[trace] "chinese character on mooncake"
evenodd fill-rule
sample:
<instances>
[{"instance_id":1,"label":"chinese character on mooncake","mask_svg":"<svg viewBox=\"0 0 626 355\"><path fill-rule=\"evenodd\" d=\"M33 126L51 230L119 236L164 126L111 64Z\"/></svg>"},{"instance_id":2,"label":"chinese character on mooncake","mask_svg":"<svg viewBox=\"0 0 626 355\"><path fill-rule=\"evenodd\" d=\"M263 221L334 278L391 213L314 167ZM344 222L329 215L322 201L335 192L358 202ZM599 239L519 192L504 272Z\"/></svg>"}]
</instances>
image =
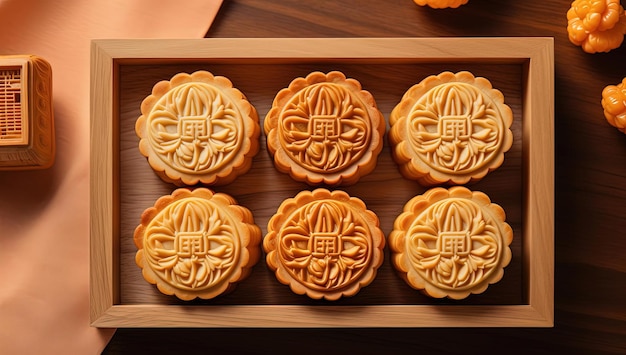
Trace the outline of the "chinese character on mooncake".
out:
<instances>
[{"instance_id":1,"label":"chinese character on mooncake","mask_svg":"<svg viewBox=\"0 0 626 355\"><path fill-rule=\"evenodd\" d=\"M405 204L403 212L395 221L393 230L389 236L389 244L392 256L392 263L404 280L412 287L432 297L439 298L463 299L472 294L479 294L485 291L489 285L500 281L504 274L504 268L509 264L511 257L510 245L513 239L513 231L509 224L505 222L505 212L500 206L491 202L487 195L477 191L473 192L464 187L456 186L449 189L441 187L433 188L413 198Z\"/></svg>"},{"instance_id":2,"label":"chinese character on mooncake","mask_svg":"<svg viewBox=\"0 0 626 355\"><path fill-rule=\"evenodd\" d=\"M504 98L501 92L493 88L489 80L464 71L458 73L444 72L436 76L430 76L410 88L403 96L390 115L390 127L389 139L392 146L393 158L399 166L401 174L409 179L413 179L425 186L432 186L441 184L458 185L475 182L481 179L489 172L501 166L504 160L504 153L512 147L513 135L510 128L513 121L512 111L504 102Z\"/></svg>"},{"instance_id":3,"label":"chinese character on mooncake","mask_svg":"<svg viewBox=\"0 0 626 355\"><path fill-rule=\"evenodd\" d=\"M165 181L179 186L200 184L209 185L221 185L229 183L249 170L253 158L259 150L260 127L257 112L241 91L233 87L230 80L222 76L216 76L206 71L197 71L191 74L179 73L169 81L161 81L154 86L151 94L143 100L141 107L142 114L137 120L135 130L140 139L139 150L144 155L155 172Z\"/></svg>"},{"instance_id":4,"label":"chinese character on mooncake","mask_svg":"<svg viewBox=\"0 0 626 355\"><path fill-rule=\"evenodd\" d=\"M357 80L345 77L344 73L333 71L327 74L316 72L311 73L305 78L296 78L276 95L271 109L265 117L264 130L267 136L267 149L274 157L275 167L280 171L288 174L295 180L305 182L311 185L348 185L356 183L361 177L371 172L376 166L377 158L383 146L383 137L385 130L385 119L378 109L373 97L368 91L362 90L361 85Z\"/></svg>"},{"instance_id":5,"label":"chinese character on mooncake","mask_svg":"<svg viewBox=\"0 0 626 355\"><path fill-rule=\"evenodd\" d=\"M157 200L154 206L145 210L134 233L134 242L137 247L136 260L146 281L157 286L162 293L175 296L183 300L210 299L231 291L237 283L247 277L252 267L260 257L261 229L254 224L253 216L249 210L237 204L233 198L223 193L215 193L206 188L197 188L193 190L179 188L170 195L163 196Z\"/></svg>"},{"instance_id":6,"label":"chinese character on mooncake","mask_svg":"<svg viewBox=\"0 0 626 355\"><path fill-rule=\"evenodd\" d=\"M288 285L294 293L307 296L314 299L336 300L344 296L353 296L374 280L377 270L383 262L383 251L385 240L378 218L360 199L353 197L342 191L330 191L322 188L311 191L302 191L293 198L285 199L268 223L268 231L263 242L268 267L274 271L277 279L282 283Z\"/></svg>"}]
</instances>

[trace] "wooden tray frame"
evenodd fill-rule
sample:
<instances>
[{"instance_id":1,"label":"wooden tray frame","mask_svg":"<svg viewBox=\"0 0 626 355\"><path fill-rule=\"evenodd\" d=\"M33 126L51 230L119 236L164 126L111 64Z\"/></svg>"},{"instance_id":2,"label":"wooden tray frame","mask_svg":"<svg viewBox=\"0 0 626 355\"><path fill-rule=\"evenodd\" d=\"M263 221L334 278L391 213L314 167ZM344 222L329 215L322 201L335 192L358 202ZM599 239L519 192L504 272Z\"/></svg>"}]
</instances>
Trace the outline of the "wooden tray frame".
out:
<instances>
[{"instance_id":1,"label":"wooden tray frame","mask_svg":"<svg viewBox=\"0 0 626 355\"><path fill-rule=\"evenodd\" d=\"M104 328L131 327L451 327L552 327L554 323L554 52L553 38L390 38L228 39L123 40L107 39L91 41L91 161L90 194L91 202L90 241L90 320L92 326ZM115 270L118 266L119 223L118 178L119 169L118 114L115 97L118 93L115 73L121 64L136 63L148 64L173 63L202 59L225 63L246 60L275 63L288 63L304 58L324 61L360 61L376 63L413 61L444 62L513 63L523 65L523 179L524 183L523 268L528 304L511 305L408 305L327 306L275 305L125 305L118 302L118 281Z\"/></svg>"}]
</instances>

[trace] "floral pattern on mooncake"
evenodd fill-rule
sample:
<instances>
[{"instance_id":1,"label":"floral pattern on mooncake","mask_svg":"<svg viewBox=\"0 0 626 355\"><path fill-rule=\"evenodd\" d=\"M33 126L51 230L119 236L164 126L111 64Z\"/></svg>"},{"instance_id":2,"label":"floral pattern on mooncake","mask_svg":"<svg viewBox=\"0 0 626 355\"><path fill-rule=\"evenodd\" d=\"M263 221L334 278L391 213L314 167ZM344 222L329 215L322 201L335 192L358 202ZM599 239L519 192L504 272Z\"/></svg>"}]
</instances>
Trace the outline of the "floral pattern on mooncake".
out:
<instances>
[{"instance_id":1,"label":"floral pattern on mooncake","mask_svg":"<svg viewBox=\"0 0 626 355\"><path fill-rule=\"evenodd\" d=\"M463 299L470 295L484 292L490 284L498 282L504 276L504 269L509 263L512 257L510 246L513 239L513 231L509 224L505 222L505 212L499 205L492 203L486 194L478 191L473 192L464 187L456 186L449 189L439 187L433 188L415 197L405 204L403 212L395 221L394 228L389 237L393 265L410 286L436 298L448 297L454 299Z\"/></svg>"},{"instance_id":2,"label":"floral pattern on mooncake","mask_svg":"<svg viewBox=\"0 0 626 355\"><path fill-rule=\"evenodd\" d=\"M264 122L268 151L273 155L275 167L280 171L289 174L294 180L306 182L310 185L326 184L331 185L348 185L356 183L361 177L369 173L374 169L378 155L382 149L385 126L384 117L377 107L374 98L368 91L362 90L361 85L357 80L345 77L344 73L333 71L327 74L316 72L311 73L305 78L296 78L290 83L289 87L281 90L276 96Z\"/></svg>"},{"instance_id":3,"label":"floral pattern on mooncake","mask_svg":"<svg viewBox=\"0 0 626 355\"><path fill-rule=\"evenodd\" d=\"M223 193L215 193L205 187L192 190L181 188L176 190L170 195L163 196L157 200L154 206L145 210L134 233L134 241L137 248L136 261L146 281L157 286L162 293L175 296L183 300L191 300L196 298L211 299L232 290L237 283L247 277L260 255L261 229L255 225L251 212L244 207L237 205L233 198Z\"/></svg>"},{"instance_id":4,"label":"floral pattern on mooncake","mask_svg":"<svg viewBox=\"0 0 626 355\"><path fill-rule=\"evenodd\" d=\"M274 270L277 278L281 283L289 285L292 291L297 294L304 294L314 299L336 300L343 296L353 296L363 287L372 282L383 260L384 235L379 227L379 220L373 212L367 209L362 201L342 191L331 191L324 189L317 189L313 191L302 191L296 197L285 200L268 223L268 232L262 243L267 254L266 260L270 269Z\"/></svg>"},{"instance_id":5,"label":"floral pattern on mooncake","mask_svg":"<svg viewBox=\"0 0 626 355\"><path fill-rule=\"evenodd\" d=\"M233 87L230 80L222 76L216 76L206 71L197 71L191 74L179 73L169 81L161 81L153 87L152 94L145 98L141 106L142 115L137 120L135 130L140 139L139 150L148 160L149 164L164 181L173 183L178 186L202 184L207 185L223 185L231 182L238 176L248 171L253 157L259 150L260 125L256 110L239 90Z\"/></svg>"},{"instance_id":6,"label":"floral pattern on mooncake","mask_svg":"<svg viewBox=\"0 0 626 355\"><path fill-rule=\"evenodd\" d=\"M389 138L394 159L399 166L401 172L406 178L413 179L426 186L432 186L440 184L459 185L478 181L491 171L501 166L504 160L504 154L512 146L513 134L510 128L513 120L512 110L504 103L504 98L501 92L493 88L487 79L473 76L470 72L444 72L436 76L430 76L409 89L391 113Z\"/></svg>"}]
</instances>

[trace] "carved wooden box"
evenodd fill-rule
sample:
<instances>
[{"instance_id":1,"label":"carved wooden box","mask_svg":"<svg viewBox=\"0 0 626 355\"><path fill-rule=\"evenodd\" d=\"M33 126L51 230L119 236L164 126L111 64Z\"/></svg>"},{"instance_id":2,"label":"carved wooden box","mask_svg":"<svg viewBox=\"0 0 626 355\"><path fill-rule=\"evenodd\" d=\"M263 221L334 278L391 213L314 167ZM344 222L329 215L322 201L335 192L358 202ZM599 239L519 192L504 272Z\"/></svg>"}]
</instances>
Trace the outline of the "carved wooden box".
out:
<instances>
[{"instance_id":1,"label":"carved wooden box","mask_svg":"<svg viewBox=\"0 0 626 355\"><path fill-rule=\"evenodd\" d=\"M0 170L17 170L40 169L48 168L53 164L55 155L54 126L52 98L52 72L50 64L45 60L37 56L31 55L16 55L14 56L0 56Z\"/></svg>"}]
</instances>

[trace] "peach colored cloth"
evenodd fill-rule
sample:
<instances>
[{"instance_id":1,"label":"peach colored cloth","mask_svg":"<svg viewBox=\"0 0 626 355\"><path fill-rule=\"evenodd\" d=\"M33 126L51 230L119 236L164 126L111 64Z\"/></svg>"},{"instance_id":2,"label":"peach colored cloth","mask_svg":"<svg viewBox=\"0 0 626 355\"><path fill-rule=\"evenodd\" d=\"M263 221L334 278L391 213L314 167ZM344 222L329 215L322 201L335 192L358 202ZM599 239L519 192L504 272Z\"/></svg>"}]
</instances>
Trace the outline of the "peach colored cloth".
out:
<instances>
[{"instance_id":1,"label":"peach colored cloth","mask_svg":"<svg viewBox=\"0 0 626 355\"><path fill-rule=\"evenodd\" d=\"M113 329L100 330L89 326L89 126L90 40L97 38L200 38L205 35L221 4L222 0L189 0L185 1L147 0L0 0L0 54L36 54L49 61L53 71L53 100L56 130L56 163L51 169L35 171L0 172L0 318L0 353L7 354L92 354L101 352L113 334Z\"/></svg>"}]
</instances>

